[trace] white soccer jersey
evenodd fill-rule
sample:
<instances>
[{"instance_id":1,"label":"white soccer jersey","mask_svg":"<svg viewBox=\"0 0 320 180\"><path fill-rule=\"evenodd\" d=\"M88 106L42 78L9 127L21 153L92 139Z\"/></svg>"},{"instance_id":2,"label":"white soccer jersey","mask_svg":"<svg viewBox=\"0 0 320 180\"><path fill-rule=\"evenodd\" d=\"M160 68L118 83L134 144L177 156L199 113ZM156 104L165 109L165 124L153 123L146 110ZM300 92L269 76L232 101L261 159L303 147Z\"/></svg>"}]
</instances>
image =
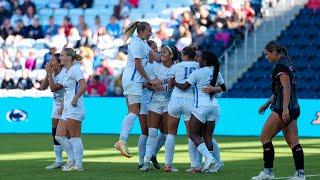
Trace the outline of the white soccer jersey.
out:
<instances>
[{"instance_id":1,"label":"white soccer jersey","mask_svg":"<svg viewBox=\"0 0 320 180\"><path fill-rule=\"evenodd\" d=\"M141 102L140 110L140 114L147 114L148 112L148 104L150 103L152 94L153 91L149 90L146 86L142 91ZM145 69L146 72L150 79L154 79L155 77L154 78L153 68L153 64L147 63L147 65Z\"/></svg>"},{"instance_id":2,"label":"white soccer jersey","mask_svg":"<svg viewBox=\"0 0 320 180\"><path fill-rule=\"evenodd\" d=\"M177 64L173 65L171 69L170 78L172 78L174 77L176 82L181 83L185 83L191 74L194 70L199 69L199 65L198 62L192 61L184 61ZM185 91L176 87L173 89L172 96L173 97L185 97L189 98L189 97L193 98L194 96L194 92L193 87L191 87Z\"/></svg>"},{"instance_id":3,"label":"white soccer jersey","mask_svg":"<svg viewBox=\"0 0 320 180\"><path fill-rule=\"evenodd\" d=\"M146 82L137 70L135 66L135 59L137 58L141 59L142 66L145 68L147 64L147 62L149 58L149 53L151 49L146 42L138 37L132 37L130 42L128 46L128 58L126 66L123 73L123 78L127 80L130 80L136 82Z\"/></svg>"},{"instance_id":4,"label":"white soccer jersey","mask_svg":"<svg viewBox=\"0 0 320 180\"><path fill-rule=\"evenodd\" d=\"M57 118L59 116L58 113L62 105L65 91L64 88L62 88L55 92L53 92L53 104L52 117ZM64 68L63 67L59 74L55 76L52 73L53 81L55 84L59 84L63 85L64 80L66 73L66 69Z\"/></svg>"},{"instance_id":5,"label":"white soccer jersey","mask_svg":"<svg viewBox=\"0 0 320 180\"><path fill-rule=\"evenodd\" d=\"M164 89L164 91L154 91L153 94L152 99L162 100L165 101L169 101L170 99L172 90L169 89L168 86L169 79L171 68L168 68L163 65L163 63L154 62L152 66L153 71L152 75L153 74L152 78L156 78L161 80L162 81L162 85Z\"/></svg>"},{"instance_id":6,"label":"white soccer jersey","mask_svg":"<svg viewBox=\"0 0 320 180\"><path fill-rule=\"evenodd\" d=\"M72 66L68 71L67 69L63 85L65 89L64 107L66 109L72 111L76 111L80 109L83 110L84 108L83 96L79 97L76 108L75 106L74 108L71 103L76 93L78 92L79 84L78 85L79 80L84 79L84 76L82 71L80 68L80 63L77 63L73 65Z\"/></svg>"},{"instance_id":7,"label":"white soccer jersey","mask_svg":"<svg viewBox=\"0 0 320 180\"><path fill-rule=\"evenodd\" d=\"M190 76L187 81L188 82L193 86L194 86L195 92L195 100L194 107L199 107L199 105L204 106L212 106L212 102L210 98L210 95L207 93L202 92L202 88L206 87L210 85L210 82L213 76L213 67L204 67L194 71L193 72Z\"/></svg>"}]
</instances>

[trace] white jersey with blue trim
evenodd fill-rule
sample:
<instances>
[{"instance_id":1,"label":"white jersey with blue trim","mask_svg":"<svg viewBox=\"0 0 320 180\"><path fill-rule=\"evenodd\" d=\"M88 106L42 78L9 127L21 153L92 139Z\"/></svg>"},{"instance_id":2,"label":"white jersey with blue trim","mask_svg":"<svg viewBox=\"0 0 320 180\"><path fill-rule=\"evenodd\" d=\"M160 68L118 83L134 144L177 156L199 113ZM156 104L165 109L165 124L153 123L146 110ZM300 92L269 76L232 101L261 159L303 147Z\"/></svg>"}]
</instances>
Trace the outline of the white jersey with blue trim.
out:
<instances>
[{"instance_id":1,"label":"white jersey with blue trim","mask_svg":"<svg viewBox=\"0 0 320 180\"><path fill-rule=\"evenodd\" d=\"M65 91L64 87L54 92L53 93L53 109L60 109L63 101ZM67 69L63 68L62 69L55 77L52 73L52 78L54 83L57 84L63 85L65 76L66 76L66 70Z\"/></svg>"},{"instance_id":2,"label":"white jersey with blue trim","mask_svg":"<svg viewBox=\"0 0 320 180\"><path fill-rule=\"evenodd\" d=\"M187 81L188 82L192 85L190 86L194 86L195 94L195 102L194 107L198 108L200 105L203 106L212 106L212 102L209 94L207 93L202 92L202 88L209 86L211 81L213 77L213 67L204 67L197 70L194 70L192 74L190 76Z\"/></svg>"},{"instance_id":3,"label":"white jersey with blue trim","mask_svg":"<svg viewBox=\"0 0 320 180\"><path fill-rule=\"evenodd\" d=\"M70 69L66 71L66 73L63 85L65 89L64 108L68 109L67 110L71 108L79 108L84 109L83 95L78 99L77 106L75 107L73 107L71 103L75 95L78 91L79 85L79 80L84 79L84 76L82 71L80 68L81 64L79 63L74 63L76 64L72 65Z\"/></svg>"},{"instance_id":4,"label":"white jersey with blue trim","mask_svg":"<svg viewBox=\"0 0 320 180\"><path fill-rule=\"evenodd\" d=\"M194 61L183 61L172 66L170 74L170 78L175 78L175 81L179 83L184 84L192 73L195 70L199 69L199 63ZM184 91L176 87L175 86L172 93L172 97L177 97L194 98L194 91L193 87L191 87Z\"/></svg>"},{"instance_id":5,"label":"white jersey with blue trim","mask_svg":"<svg viewBox=\"0 0 320 180\"><path fill-rule=\"evenodd\" d=\"M155 79L155 75L153 71L153 64L155 63L150 64L152 63L147 63L146 68L145 66L145 71L150 79ZM149 98L146 98L150 100L152 93L152 91L147 88L144 88L142 94L142 96L148 97Z\"/></svg>"},{"instance_id":6,"label":"white jersey with blue trim","mask_svg":"<svg viewBox=\"0 0 320 180\"><path fill-rule=\"evenodd\" d=\"M216 86L220 86L224 84L225 84L225 82L223 78L221 73L219 72L218 74ZM214 106L218 106L218 102L216 98L215 99L215 95L212 99L212 102Z\"/></svg>"},{"instance_id":7,"label":"white jersey with blue trim","mask_svg":"<svg viewBox=\"0 0 320 180\"><path fill-rule=\"evenodd\" d=\"M170 100L172 90L169 90L169 89L168 85L171 68L168 68L163 65L163 63L154 62L152 65L152 75L153 79L156 78L161 80L162 81L162 85L164 89L164 91L154 91L152 96L152 100L154 98L158 100Z\"/></svg>"},{"instance_id":8,"label":"white jersey with blue trim","mask_svg":"<svg viewBox=\"0 0 320 180\"><path fill-rule=\"evenodd\" d=\"M137 70L135 66L135 63L136 59L141 59L141 63L144 68L146 67L149 57L149 53L151 49L147 43L145 41L138 37L132 37L130 42L128 46L128 58L126 66L123 73L124 78L132 81L140 83L145 82L145 81L138 71Z\"/></svg>"}]
</instances>

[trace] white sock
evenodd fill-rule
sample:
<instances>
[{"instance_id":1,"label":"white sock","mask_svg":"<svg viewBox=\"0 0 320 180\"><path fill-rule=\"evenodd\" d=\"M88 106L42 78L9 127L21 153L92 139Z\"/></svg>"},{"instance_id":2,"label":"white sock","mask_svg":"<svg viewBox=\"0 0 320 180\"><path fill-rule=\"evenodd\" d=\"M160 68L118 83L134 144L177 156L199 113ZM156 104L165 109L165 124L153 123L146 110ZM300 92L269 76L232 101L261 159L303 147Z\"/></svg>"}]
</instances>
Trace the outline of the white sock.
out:
<instances>
[{"instance_id":1,"label":"white sock","mask_svg":"<svg viewBox=\"0 0 320 180\"><path fill-rule=\"evenodd\" d=\"M75 158L76 162L75 165L80 168L82 168L83 153L84 149L84 148L81 138L77 137L74 137L70 139L71 145L72 143Z\"/></svg>"},{"instance_id":2,"label":"white sock","mask_svg":"<svg viewBox=\"0 0 320 180\"><path fill-rule=\"evenodd\" d=\"M134 121L137 117L137 115L133 113L129 112L127 116L126 115L122 122L121 131L119 139L124 141L126 142L128 141L128 137L131 130L134 124Z\"/></svg>"},{"instance_id":3,"label":"white sock","mask_svg":"<svg viewBox=\"0 0 320 180\"><path fill-rule=\"evenodd\" d=\"M156 143L158 130L154 128L148 128L148 131L149 133L146 145L146 153L144 162L147 163L149 163L153 155L154 150Z\"/></svg>"},{"instance_id":4,"label":"white sock","mask_svg":"<svg viewBox=\"0 0 320 180\"><path fill-rule=\"evenodd\" d=\"M55 162L58 163L62 163L63 162L62 153L63 151L61 146L59 145L54 145L55 158L56 158Z\"/></svg>"},{"instance_id":5,"label":"white sock","mask_svg":"<svg viewBox=\"0 0 320 180\"><path fill-rule=\"evenodd\" d=\"M59 143L63 150L67 153L68 157L68 161L73 161L75 160L74 155L73 149L71 144L68 139L64 136L55 136L55 138Z\"/></svg>"},{"instance_id":6,"label":"white sock","mask_svg":"<svg viewBox=\"0 0 320 180\"><path fill-rule=\"evenodd\" d=\"M175 136L171 134L168 134L166 138L165 145L165 163L166 165L171 167L173 163L174 154L175 146Z\"/></svg>"},{"instance_id":7,"label":"white sock","mask_svg":"<svg viewBox=\"0 0 320 180\"><path fill-rule=\"evenodd\" d=\"M156 145L153 153L153 157L157 157L156 156L165 143L166 139L166 135L162 133L161 133L157 136Z\"/></svg>"},{"instance_id":8,"label":"white sock","mask_svg":"<svg viewBox=\"0 0 320 180\"><path fill-rule=\"evenodd\" d=\"M211 154L207 148L205 144L206 143L201 143L197 148L198 150L202 155L206 157L206 159L211 158L213 158Z\"/></svg>"},{"instance_id":9,"label":"white sock","mask_svg":"<svg viewBox=\"0 0 320 180\"><path fill-rule=\"evenodd\" d=\"M196 152L196 167L200 168L201 166L202 168L202 155L197 149Z\"/></svg>"},{"instance_id":10,"label":"white sock","mask_svg":"<svg viewBox=\"0 0 320 180\"><path fill-rule=\"evenodd\" d=\"M220 162L221 161L220 156L220 151L217 141L214 139L212 139L213 145L213 149L212 156L218 161L216 162Z\"/></svg>"},{"instance_id":11,"label":"white sock","mask_svg":"<svg viewBox=\"0 0 320 180\"><path fill-rule=\"evenodd\" d=\"M138 141L138 145L139 161L139 165L142 165L144 163L144 159L146 152L146 145L148 137L148 136L141 134Z\"/></svg>"},{"instance_id":12,"label":"white sock","mask_svg":"<svg viewBox=\"0 0 320 180\"><path fill-rule=\"evenodd\" d=\"M192 167L197 167L196 156L197 151L198 153L197 148L193 142L189 137L188 140L188 149L189 155L191 166Z\"/></svg>"}]
</instances>

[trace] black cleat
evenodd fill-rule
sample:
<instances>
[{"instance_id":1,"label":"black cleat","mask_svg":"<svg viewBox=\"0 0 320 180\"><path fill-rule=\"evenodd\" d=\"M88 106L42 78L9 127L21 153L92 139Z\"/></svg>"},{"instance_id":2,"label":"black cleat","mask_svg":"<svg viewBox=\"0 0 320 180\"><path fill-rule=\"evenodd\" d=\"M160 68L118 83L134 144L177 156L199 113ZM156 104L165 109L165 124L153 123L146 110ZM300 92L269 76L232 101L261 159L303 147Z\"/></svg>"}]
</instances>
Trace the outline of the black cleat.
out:
<instances>
[{"instance_id":1,"label":"black cleat","mask_svg":"<svg viewBox=\"0 0 320 180\"><path fill-rule=\"evenodd\" d=\"M144 164L139 165L138 163L138 169L139 171L141 167L142 169L143 165Z\"/></svg>"},{"instance_id":2,"label":"black cleat","mask_svg":"<svg viewBox=\"0 0 320 180\"><path fill-rule=\"evenodd\" d=\"M160 166L158 162L156 157L152 157L151 160L153 164L156 169L160 169Z\"/></svg>"}]
</instances>

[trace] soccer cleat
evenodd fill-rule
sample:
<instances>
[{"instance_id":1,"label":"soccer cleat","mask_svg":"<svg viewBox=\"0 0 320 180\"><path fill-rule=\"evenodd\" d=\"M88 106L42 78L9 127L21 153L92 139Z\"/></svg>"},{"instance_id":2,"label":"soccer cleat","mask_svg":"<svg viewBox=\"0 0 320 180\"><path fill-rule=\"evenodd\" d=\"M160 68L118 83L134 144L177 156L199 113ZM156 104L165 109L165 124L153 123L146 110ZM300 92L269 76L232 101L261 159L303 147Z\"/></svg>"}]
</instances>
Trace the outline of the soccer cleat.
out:
<instances>
[{"instance_id":1,"label":"soccer cleat","mask_svg":"<svg viewBox=\"0 0 320 180\"><path fill-rule=\"evenodd\" d=\"M157 160L156 156L155 156L151 158L151 160L153 164L153 165L156 169L160 169L160 166Z\"/></svg>"},{"instance_id":2,"label":"soccer cleat","mask_svg":"<svg viewBox=\"0 0 320 180\"><path fill-rule=\"evenodd\" d=\"M139 171L141 167L142 169L143 165L144 164L139 165L138 163L138 169Z\"/></svg>"},{"instance_id":3,"label":"soccer cleat","mask_svg":"<svg viewBox=\"0 0 320 180\"><path fill-rule=\"evenodd\" d=\"M168 166L165 166L164 171L167 172L179 172L179 170L177 168Z\"/></svg>"},{"instance_id":4,"label":"soccer cleat","mask_svg":"<svg viewBox=\"0 0 320 180\"><path fill-rule=\"evenodd\" d=\"M62 165L62 171L67 171L65 170L69 169L75 165L75 162L73 161L68 161L67 164L66 163L63 167Z\"/></svg>"},{"instance_id":5,"label":"soccer cleat","mask_svg":"<svg viewBox=\"0 0 320 180\"><path fill-rule=\"evenodd\" d=\"M268 170L270 171L266 170L263 170L265 171L261 171L259 175L257 176L252 177L252 180L271 180L275 178L274 173L275 172Z\"/></svg>"},{"instance_id":6,"label":"soccer cleat","mask_svg":"<svg viewBox=\"0 0 320 180\"><path fill-rule=\"evenodd\" d=\"M206 158L203 166L201 170L202 172L206 172L209 168L212 163L215 163L215 161L213 157L209 157L211 158Z\"/></svg>"},{"instance_id":7,"label":"soccer cleat","mask_svg":"<svg viewBox=\"0 0 320 180\"><path fill-rule=\"evenodd\" d=\"M121 154L128 158L131 158L132 156L128 148L127 143L121 140L120 140L114 144L114 147L119 151L120 151Z\"/></svg>"},{"instance_id":8,"label":"soccer cleat","mask_svg":"<svg viewBox=\"0 0 320 180\"><path fill-rule=\"evenodd\" d=\"M144 165L138 170L142 172L146 172L152 169L149 167L149 163L144 163Z\"/></svg>"},{"instance_id":9,"label":"soccer cleat","mask_svg":"<svg viewBox=\"0 0 320 180\"><path fill-rule=\"evenodd\" d=\"M306 179L305 175L303 171L298 171L300 170L296 171L294 176L288 180L306 180Z\"/></svg>"},{"instance_id":10,"label":"soccer cleat","mask_svg":"<svg viewBox=\"0 0 320 180\"><path fill-rule=\"evenodd\" d=\"M208 172L215 173L216 173L220 172L222 168L224 165L225 164L221 161L220 161L216 163L213 167L208 170Z\"/></svg>"},{"instance_id":11,"label":"soccer cleat","mask_svg":"<svg viewBox=\"0 0 320 180\"><path fill-rule=\"evenodd\" d=\"M55 162L54 163L46 167L45 169L49 170L62 168L63 164L62 162L59 163Z\"/></svg>"},{"instance_id":12,"label":"soccer cleat","mask_svg":"<svg viewBox=\"0 0 320 180\"><path fill-rule=\"evenodd\" d=\"M83 171L83 168L82 167L78 167L74 165L74 166L64 168L62 171Z\"/></svg>"}]
</instances>

